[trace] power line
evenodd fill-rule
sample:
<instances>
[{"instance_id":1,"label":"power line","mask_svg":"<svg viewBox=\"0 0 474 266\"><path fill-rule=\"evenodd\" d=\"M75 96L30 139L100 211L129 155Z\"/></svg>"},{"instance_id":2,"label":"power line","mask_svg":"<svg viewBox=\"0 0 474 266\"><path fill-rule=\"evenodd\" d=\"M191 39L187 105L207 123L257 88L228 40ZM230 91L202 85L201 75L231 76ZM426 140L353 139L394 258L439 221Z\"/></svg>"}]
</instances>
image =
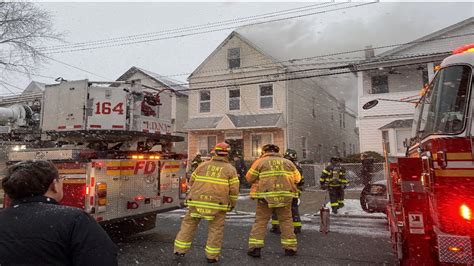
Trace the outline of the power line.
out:
<instances>
[{"instance_id":1,"label":"power line","mask_svg":"<svg viewBox=\"0 0 474 266\"><path fill-rule=\"evenodd\" d=\"M101 44L130 39L136 39L152 37L158 35L163 35L163 33L171 33L182 32L186 30L193 30L203 28L201 27L208 28L221 25L238 22L265 18L289 14L297 12L301 12L314 9L316 7L323 8L319 6L329 3L319 3L317 4L309 5L301 7L283 10L262 14L251 16L243 17L209 23L190 26L172 29L163 30L155 32L151 32L147 33L124 36L92 41L77 43L60 45L45 47L39 47L38 50L48 50L62 48L75 47L80 46L97 44ZM334 4L334 3L328 6L334 6L342 4Z\"/></svg>"},{"instance_id":2,"label":"power line","mask_svg":"<svg viewBox=\"0 0 474 266\"><path fill-rule=\"evenodd\" d=\"M103 78L106 80L110 79L109 78L99 75L84 69L78 67L62 61L55 59L51 57L45 56L47 58L58 63L65 65L70 67L84 72L87 73L94 75L98 77Z\"/></svg>"},{"instance_id":3,"label":"power line","mask_svg":"<svg viewBox=\"0 0 474 266\"><path fill-rule=\"evenodd\" d=\"M113 44L100 45L92 47L88 47L66 50L61 50L49 52L44 52L47 54L63 53L89 50L93 50L102 48L117 47L134 44L144 43L170 39L180 38L184 37L197 35L214 32L232 29L235 29L235 27L226 27L222 28L189 33L180 34L166 37L154 38L145 40L141 40L125 42L120 42ZM377 2L369 2L345 7L337 8L315 12L299 15L288 17L253 23L245 24L240 27L245 27L258 25L276 22L298 18L336 11L368 5L379 3Z\"/></svg>"},{"instance_id":4,"label":"power line","mask_svg":"<svg viewBox=\"0 0 474 266\"><path fill-rule=\"evenodd\" d=\"M5 85L7 85L11 87L15 88L21 91L23 91L23 89L19 87L9 83L3 80L0 80L0 83L4 84L4 86L2 86L12 94L16 94Z\"/></svg>"}]
</instances>

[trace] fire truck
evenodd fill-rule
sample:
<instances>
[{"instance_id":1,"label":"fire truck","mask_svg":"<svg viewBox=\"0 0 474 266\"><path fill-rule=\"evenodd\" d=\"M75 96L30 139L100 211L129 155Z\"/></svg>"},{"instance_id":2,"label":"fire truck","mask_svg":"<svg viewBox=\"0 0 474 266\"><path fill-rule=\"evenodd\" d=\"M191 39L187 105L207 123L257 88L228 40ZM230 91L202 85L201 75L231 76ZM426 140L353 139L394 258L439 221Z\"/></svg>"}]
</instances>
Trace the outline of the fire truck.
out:
<instances>
[{"instance_id":1,"label":"fire truck","mask_svg":"<svg viewBox=\"0 0 474 266\"><path fill-rule=\"evenodd\" d=\"M93 82L86 80L77 81L62 81L58 84L46 85L44 92L34 97L27 95L9 101L0 108L0 137L4 143L23 143L12 147L7 155L9 165L21 161L38 159L51 161L57 166L60 176L64 177L64 197L61 204L84 209L110 232L135 233L151 229L155 227L157 213L180 208L186 195L186 161L184 157L171 152L173 142L183 141L183 137L172 135L170 120L160 119L160 94L163 90L157 92L141 84L139 80L131 82ZM10 201L5 198L5 206Z\"/></svg>"},{"instance_id":2,"label":"fire truck","mask_svg":"<svg viewBox=\"0 0 474 266\"><path fill-rule=\"evenodd\" d=\"M474 43L455 49L452 54L443 60L430 84L422 90L421 97L416 103L412 135L405 158L387 158L387 179L389 203L387 207L387 212L392 242L401 265L432 265L473 264L474 228L474 127L472 118L474 114L473 76L474 56ZM364 109L373 107L377 102L366 103Z\"/></svg>"}]
</instances>

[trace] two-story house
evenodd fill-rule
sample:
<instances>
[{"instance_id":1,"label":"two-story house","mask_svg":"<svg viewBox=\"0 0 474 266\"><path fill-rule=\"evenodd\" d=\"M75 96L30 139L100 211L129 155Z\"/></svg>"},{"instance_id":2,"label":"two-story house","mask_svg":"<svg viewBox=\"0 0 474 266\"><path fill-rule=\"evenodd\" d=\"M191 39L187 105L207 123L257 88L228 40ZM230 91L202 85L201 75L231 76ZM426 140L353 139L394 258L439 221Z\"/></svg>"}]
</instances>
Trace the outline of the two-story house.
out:
<instances>
[{"instance_id":1,"label":"two-story house","mask_svg":"<svg viewBox=\"0 0 474 266\"><path fill-rule=\"evenodd\" d=\"M358 105L360 138L360 145L361 151L372 151L383 152L383 143L387 144L387 150L391 156L399 156L405 154L404 142L410 137L414 105L409 103L392 101L387 100L416 100L419 96L420 91L423 87L435 74L435 67L456 48L467 43L472 43L474 28L474 17L465 20L398 47L375 56L371 48L366 49L366 60L357 66L358 71L358 87L359 101ZM361 106L374 99L381 99L376 107L364 111Z\"/></svg>"},{"instance_id":2,"label":"two-story house","mask_svg":"<svg viewBox=\"0 0 474 266\"><path fill-rule=\"evenodd\" d=\"M133 66L118 78L117 81L121 81L140 80L141 84L161 90L160 96L161 106L154 107L155 114L166 123L171 124L171 130L173 135L182 136L186 140L183 142L177 142L173 144L173 151L179 153L187 154L187 135L183 128L187 120L188 96L186 91L188 87L182 86L179 82L147 70Z\"/></svg>"},{"instance_id":3,"label":"two-story house","mask_svg":"<svg viewBox=\"0 0 474 266\"><path fill-rule=\"evenodd\" d=\"M290 63L278 60L237 32L232 32L194 71L188 78L190 88L189 97L188 121L184 128L188 130L189 155L192 159L197 152L207 156L217 142L226 141L232 144L233 153L239 153L247 160L252 160L260 156L262 146L271 143L279 145L282 151L288 148L296 149L300 160L325 161L335 154L343 155L359 151L355 127L356 116L346 111L344 102L337 99L318 84L317 80L296 78L290 74L294 68Z\"/></svg>"}]
</instances>

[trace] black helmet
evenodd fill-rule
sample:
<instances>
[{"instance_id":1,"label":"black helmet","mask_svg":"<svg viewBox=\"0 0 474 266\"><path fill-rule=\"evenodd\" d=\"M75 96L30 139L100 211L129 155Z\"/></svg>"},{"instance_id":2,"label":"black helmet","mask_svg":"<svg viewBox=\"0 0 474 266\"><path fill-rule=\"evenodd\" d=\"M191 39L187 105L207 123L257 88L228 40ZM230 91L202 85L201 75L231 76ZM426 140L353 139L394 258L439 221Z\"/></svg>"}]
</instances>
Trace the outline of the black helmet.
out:
<instances>
[{"instance_id":1,"label":"black helmet","mask_svg":"<svg viewBox=\"0 0 474 266\"><path fill-rule=\"evenodd\" d=\"M338 156L334 156L332 157L331 157L330 161L333 163L337 162L341 162L342 161L340 157Z\"/></svg>"},{"instance_id":2,"label":"black helmet","mask_svg":"<svg viewBox=\"0 0 474 266\"><path fill-rule=\"evenodd\" d=\"M279 147L277 145L273 144L267 144L262 147L262 153L273 152L278 153L279 151Z\"/></svg>"},{"instance_id":3,"label":"black helmet","mask_svg":"<svg viewBox=\"0 0 474 266\"><path fill-rule=\"evenodd\" d=\"M297 152L295 150L291 149L287 149L284 155L284 158L294 161L298 160L297 159Z\"/></svg>"}]
</instances>

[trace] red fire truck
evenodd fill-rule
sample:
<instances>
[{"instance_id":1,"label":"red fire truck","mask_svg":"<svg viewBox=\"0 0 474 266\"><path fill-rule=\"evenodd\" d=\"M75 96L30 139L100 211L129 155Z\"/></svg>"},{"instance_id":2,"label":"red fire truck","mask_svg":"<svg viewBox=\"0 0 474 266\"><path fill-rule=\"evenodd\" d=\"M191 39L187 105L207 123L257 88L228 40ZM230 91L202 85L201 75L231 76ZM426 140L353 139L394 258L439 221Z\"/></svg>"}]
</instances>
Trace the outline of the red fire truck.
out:
<instances>
[{"instance_id":1,"label":"red fire truck","mask_svg":"<svg viewBox=\"0 0 474 266\"><path fill-rule=\"evenodd\" d=\"M13 148L7 155L9 164L24 160L45 159L55 163L61 176L65 177L63 204L84 209L111 232L134 233L154 228L156 221L156 213L180 208L186 195L186 159L169 151L173 141L183 141L183 137L171 135L171 122L159 116L160 101L158 93L145 89L139 81L129 82L90 82L86 80L79 81L63 81L59 84L47 85L41 97L34 100L35 105L30 106L27 101L21 101L21 97L7 106L0 107L0 135L3 140L22 141L23 145ZM8 198L4 203L8 205Z\"/></svg>"},{"instance_id":2,"label":"red fire truck","mask_svg":"<svg viewBox=\"0 0 474 266\"><path fill-rule=\"evenodd\" d=\"M406 158L387 158L388 172L388 189L389 201L387 212L393 246L402 265L466 264L473 265L474 234L474 127L472 118L474 114L474 96L472 91L474 58L474 43L454 50L452 55L443 60L432 81L422 92L422 96L416 106L412 136Z\"/></svg>"}]
</instances>

